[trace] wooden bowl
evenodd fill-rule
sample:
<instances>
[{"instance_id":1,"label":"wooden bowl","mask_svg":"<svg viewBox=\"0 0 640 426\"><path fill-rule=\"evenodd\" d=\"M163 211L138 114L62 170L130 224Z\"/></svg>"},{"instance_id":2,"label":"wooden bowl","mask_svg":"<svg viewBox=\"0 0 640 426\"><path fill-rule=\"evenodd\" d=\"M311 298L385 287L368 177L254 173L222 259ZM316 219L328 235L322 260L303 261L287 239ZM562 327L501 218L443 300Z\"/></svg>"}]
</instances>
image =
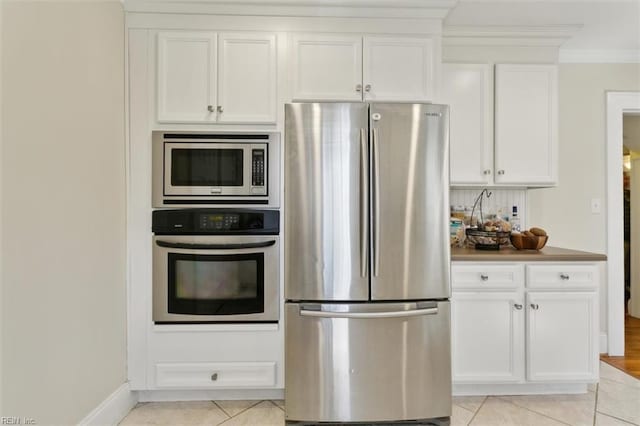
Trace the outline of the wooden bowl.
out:
<instances>
[{"instance_id":1,"label":"wooden bowl","mask_svg":"<svg viewBox=\"0 0 640 426\"><path fill-rule=\"evenodd\" d=\"M527 236L523 234L518 233L514 233L510 235L511 244L518 250L539 250L543 248L547 242L549 236Z\"/></svg>"}]
</instances>

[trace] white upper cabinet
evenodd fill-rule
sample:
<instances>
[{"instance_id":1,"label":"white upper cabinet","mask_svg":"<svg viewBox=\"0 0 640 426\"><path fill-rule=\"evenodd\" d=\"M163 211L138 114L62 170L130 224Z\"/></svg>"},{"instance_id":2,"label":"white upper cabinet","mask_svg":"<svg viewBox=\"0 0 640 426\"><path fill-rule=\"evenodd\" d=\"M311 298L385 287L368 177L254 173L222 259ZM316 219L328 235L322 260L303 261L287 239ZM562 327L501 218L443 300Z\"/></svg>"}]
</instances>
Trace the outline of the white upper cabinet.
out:
<instances>
[{"instance_id":1,"label":"white upper cabinet","mask_svg":"<svg viewBox=\"0 0 640 426\"><path fill-rule=\"evenodd\" d=\"M220 122L274 122L276 118L276 35L266 34L221 33L219 37L218 109Z\"/></svg>"},{"instance_id":2,"label":"white upper cabinet","mask_svg":"<svg viewBox=\"0 0 640 426\"><path fill-rule=\"evenodd\" d=\"M380 101L427 101L433 99L434 83L434 52L432 39L420 38L380 37L364 37L363 62L363 83L365 100Z\"/></svg>"},{"instance_id":3,"label":"white upper cabinet","mask_svg":"<svg viewBox=\"0 0 640 426\"><path fill-rule=\"evenodd\" d=\"M292 96L294 100L331 100L360 101L362 97L362 38L358 36L299 35L294 35L292 39L291 60L292 65L293 91Z\"/></svg>"},{"instance_id":4,"label":"white upper cabinet","mask_svg":"<svg viewBox=\"0 0 640 426\"><path fill-rule=\"evenodd\" d=\"M276 38L274 34L254 33L229 33L168 31L158 33L157 66L157 120L162 123L273 123L276 119Z\"/></svg>"},{"instance_id":5,"label":"white upper cabinet","mask_svg":"<svg viewBox=\"0 0 640 426\"><path fill-rule=\"evenodd\" d=\"M434 53L433 40L429 38L346 36L308 34L297 34L292 36L291 56L292 78L292 100L364 101L427 101L433 99L434 81Z\"/></svg>"},{"instance_id":6,"label":"white upper cabinet","mask_svg":"<svg viewBox=\"0 0 640 426\"><path fill-rule=\"evenodd\" d=\"M558 113L557 98L557 67L553 65L519 65L506 64L496 65L495 86L495 180L496 184L519 184L532 186L554 184L557 180L557 117Z\"/></svg>"},{"instance_id":7,"label":"white upper cabinet","mask_svg":"<svg viewBox=\"0 0 640 426\"><path fill-rule=\"evenodd\" d=\"M204 122L215 121L215 113L210 112L216 101L216 52L217 46L215 33L201 32L167 32L158 34L157 111L159 122Z\"/></svg>"},{"instance_id":8,"label":"white upper cabinet","mask_svg":"<svg viewBox=\"0 0 640 426\"><path fill-rule=\"evenodd\" d=\"M495 76L491 64L443 64L442 89L442 101L451 106L450 125L450 144L451 185L458 186L491 185L502 186L535 187L551 186L557 183L557 107L557 67L553 65L528 64L524 65L495 64Z\"/></svg>"},{"instance_id":9,"label":"white upper cabinet","mask_svg":"<svg viewBox=\"0 0 640 426\"><path fill-rule=\"evenodd\" d=\"M472 184L486 185L492 183L493 179L493 77L492 66L488 64L443 64L441 92L442 102L450 106L450 184Z\"/></svg>"}]
</instances>

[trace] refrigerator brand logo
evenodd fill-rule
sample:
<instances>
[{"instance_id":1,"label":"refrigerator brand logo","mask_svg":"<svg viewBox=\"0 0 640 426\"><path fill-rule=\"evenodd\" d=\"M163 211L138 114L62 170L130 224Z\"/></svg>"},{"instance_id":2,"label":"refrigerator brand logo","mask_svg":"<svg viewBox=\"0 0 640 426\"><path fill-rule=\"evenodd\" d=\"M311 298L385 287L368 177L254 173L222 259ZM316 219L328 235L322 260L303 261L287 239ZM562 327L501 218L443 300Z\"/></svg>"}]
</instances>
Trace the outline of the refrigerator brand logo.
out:
<instances>
[{"instance_id":1,"label":"refrigerator brand logo","mask_svg":"<svg viewBox=\"0 0 640 426\"><path fill-rule=\"evenodd\" d=\"M428 116L433 117L441 117L442 115L442 113L430 112L424 113Z\"/></svg>"}]
</instances>

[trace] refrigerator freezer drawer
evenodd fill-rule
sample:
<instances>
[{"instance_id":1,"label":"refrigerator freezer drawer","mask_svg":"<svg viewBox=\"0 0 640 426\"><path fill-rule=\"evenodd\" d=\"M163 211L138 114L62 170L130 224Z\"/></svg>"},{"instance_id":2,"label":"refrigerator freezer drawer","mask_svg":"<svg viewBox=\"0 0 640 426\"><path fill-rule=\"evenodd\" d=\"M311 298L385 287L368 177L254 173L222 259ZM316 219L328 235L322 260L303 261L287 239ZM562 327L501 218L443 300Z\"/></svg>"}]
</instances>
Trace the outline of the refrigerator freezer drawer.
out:
<instances>
[{"instance_id":1,"label":"refrigerator freezer drawer","mask_svg":"<svg viewBox=\"0 0 640 426\"><path fill-rule=\"evenodd\" d=\"M317 422L382 422L447 417L451 415L450 307L448 301L404 303L332 304L317 305L286 303L286 374L285 379L286 421Z\"/></svg>"}]
</instances>

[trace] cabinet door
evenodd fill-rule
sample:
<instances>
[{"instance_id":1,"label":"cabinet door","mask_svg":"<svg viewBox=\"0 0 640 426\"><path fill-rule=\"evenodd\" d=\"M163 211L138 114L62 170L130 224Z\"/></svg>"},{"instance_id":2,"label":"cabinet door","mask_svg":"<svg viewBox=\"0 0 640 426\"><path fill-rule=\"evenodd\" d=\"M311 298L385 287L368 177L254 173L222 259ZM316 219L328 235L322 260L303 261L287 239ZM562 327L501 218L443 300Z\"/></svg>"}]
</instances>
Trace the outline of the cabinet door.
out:
<instances>
[{"instance_id":1,"label":"cabinet door","mask_svg":"<svg viewBox=\"0 0 640 426\"><path fill-rule=\"evenodd\" d=\"M426 38L365 37L363 55L363 81L365 93L365 100L380 101L428 101L433 99L434 61L433 40Z\"/></svg>"},{"instance_id":2,"label":"cabinet door","mask_svg":"<svg viewBox=\"0 0 640 426\"><path fill-rule=\"evenodd\" d=\"M492 67L487 64L443 64L441 95L444 103L450 105L450 181L451 185L462 184L488 184L492 182L493 160L493 76Z\"/></svg>"},{"instance_id":3,"label":"cabinet door","mask_svg":"<svg viewBox=\"0 0 640 426\"><path fill-rule=\"evenodd\" d=\"M527 376L528 380L539 381L597 380L598 349L597 345L597 308L595 292L530 292L527 296Z\"/></svg>"},{"instance_id":4,"label":"cabinet door","mask_svg":"<svg viewBox=\"0 0 640 426\"><path fill-rule=\"evenodd\" d=\"M294 100L329 100L362 101L362 39L358 36L329 36L307 35L294 35L292 39L292 62L293 92L292 96Z\"/></svg>"},{"instance_id":5,"label":"cabinet door","mask_svg":"<svg viewBox=\"0 0 640 426\"><path fill-rule=\"evenodd\" d=\"M532 186L541 186L554 184L557 180L557 67L553 65L496 65L495 90L495 183L500 184L518 184Z\"/></svg>"},{"instance_id":6,"label":"cabinet door","mask_svg":"<svg viewBox=\"0 0 640 426\"><path fill-rule=\"evenodd\" d=\"M522 381L524 373L524 313L521 292L488 292L484 293L474 292L454 292L452 298L452 360L453 382L458 383L484 383L489 382L498 383Z\"/></svg>"},{"instance_id":7,"label":"cabinet door","mask_svg":"<svg viewBox=\"0 0 640 426\"><path fill-rule=\"evenodd\" d=\"M276 37L272 34L248 33L223 33L219 35L218 94L218 121L223 122L269 123L276 122Z\"/></svg>"},{"instance_id":8,"label":"cabinet door","mask_svg":"<svg viewBox=\"0 0 640 426\"><path fill-rule=\"evenodd\" d=\"M208 32L160 32L158 36L157 81L157 117L159 122L181 122L188 123L211 122L216 120L215 108L216 100L216 34Z\"/></svg>"}]
</instances>

